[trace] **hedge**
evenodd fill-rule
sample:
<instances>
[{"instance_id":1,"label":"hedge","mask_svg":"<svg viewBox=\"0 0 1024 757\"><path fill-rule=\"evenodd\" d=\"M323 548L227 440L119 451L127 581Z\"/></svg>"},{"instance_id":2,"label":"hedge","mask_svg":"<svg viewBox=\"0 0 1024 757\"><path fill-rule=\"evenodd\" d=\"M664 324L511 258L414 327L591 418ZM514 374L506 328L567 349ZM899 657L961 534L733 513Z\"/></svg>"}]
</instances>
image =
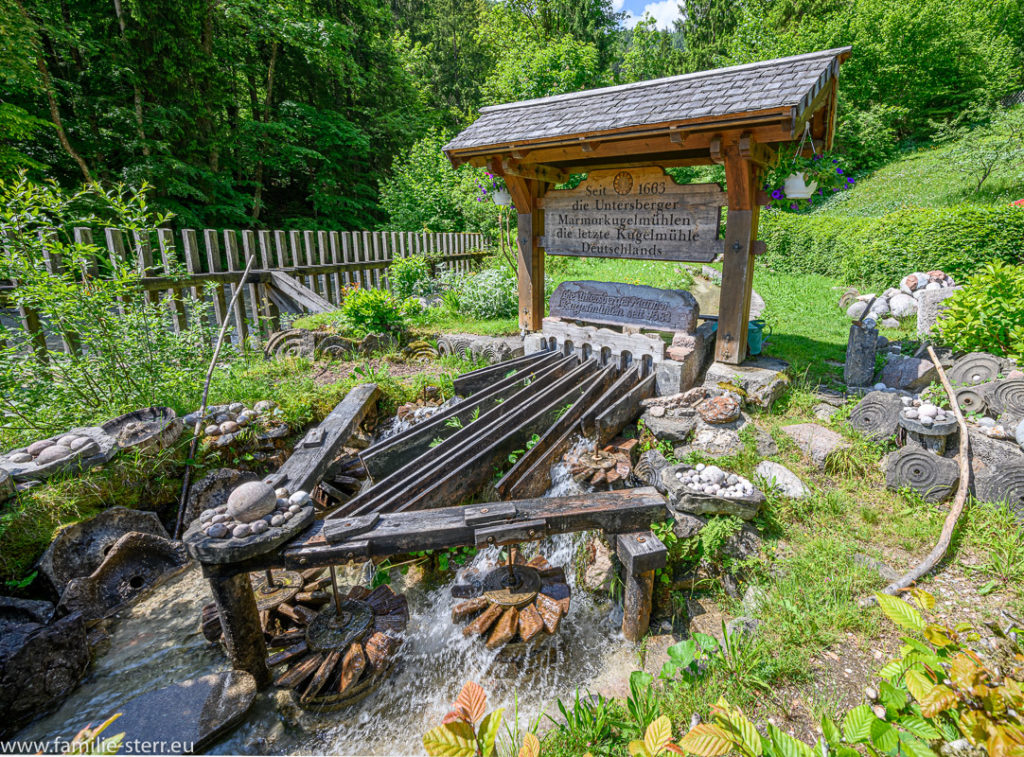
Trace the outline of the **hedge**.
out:
<instances>
[{"instance_id":1,"label":"hedge","mask_svg":"<svg viewBox=\"0 0 1024 757\"><path fill-rule=\"evenodd\" d=\"M903 209L876 218L832 215L799 215L767 210L762 216L759 235L767 244L766 264L775 271L817 273L841 279L845 283L880 289L896 285L900 278L912 272L941 269L960 281L987 262L998 260L1011 264L1024 264L1024 208L960 205L943 208L921 208Z\"/></svg>"}]
</instances>

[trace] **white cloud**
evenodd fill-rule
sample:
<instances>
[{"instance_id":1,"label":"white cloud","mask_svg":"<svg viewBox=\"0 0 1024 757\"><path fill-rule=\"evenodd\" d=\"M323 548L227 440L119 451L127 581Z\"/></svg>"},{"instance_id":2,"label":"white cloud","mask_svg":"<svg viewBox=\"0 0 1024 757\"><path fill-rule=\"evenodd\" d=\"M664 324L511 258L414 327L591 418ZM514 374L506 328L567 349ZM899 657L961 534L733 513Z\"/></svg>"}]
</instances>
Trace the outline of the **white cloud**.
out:
<instances>
[{"instance_id":1,"label":"white cloud","mask_svg":"<svg viewBox=\"0 0 1024 757\"><path fill-rule=\"evenodd\" d=\"M627 11L622 23L628 28L633 28L643 16L649 15L653 17L658 28L664 30L673 30L674 21L680 17L679 0L660 0L656 2L650 2L645 5L642 12L639 16ZM622 2L618 0L613 0L613 5L621 9Z\"/></svg>"},{"instance_id":2,"label":"white cloud","mask_svg":"<svg viewBox=\"0 0 1024 757\"><path fill-rule=\"evenodd\" d=\"M612 7L613 11L617 12L621 11L624 5L625 0L612 0Z\"/></svg>"}]
</instances>

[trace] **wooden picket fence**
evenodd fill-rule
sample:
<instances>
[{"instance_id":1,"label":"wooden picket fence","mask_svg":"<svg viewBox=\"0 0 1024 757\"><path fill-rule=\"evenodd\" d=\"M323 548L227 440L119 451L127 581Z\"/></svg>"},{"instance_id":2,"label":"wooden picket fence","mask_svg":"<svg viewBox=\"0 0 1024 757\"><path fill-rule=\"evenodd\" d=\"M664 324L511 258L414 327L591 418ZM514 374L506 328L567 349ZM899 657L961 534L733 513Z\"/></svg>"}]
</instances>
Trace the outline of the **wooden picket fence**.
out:
<instances>
[{"instance_id":1,"label":"wooden picket fence","mask_svg":"<svg viewBox=\"0 0 1024 757\"><path fill-rule=\"evenodd\" d=\"M182 230L160 229L128 235L120 229L74 228L75 242L100 245L110 257L110 262L98 258L77 276L103 276L112 261L135 267L142 276L141 285L148 302L165 302L171 313L171 326L177 333L186 328L192 314L180 294L188 290L195 299L210 298L217 328L230 318L236 340L260 340L281 327L282 312L296 313L340 304L344 288L356 284L365 288L389 288L387 271L393 259L421 254L456 271L467 272L472 262L487 254L487 240L482 233L459 233L281 230ZM73 340L49 338L37 312L18 306L12 316L20 325L37 355L45 361L48 350L56 348L69 353L78 349ZM231 313L227 308L251 258L256 259ZM17 282L0 282L0 308L10 301ZM44 262L51 272L62 271L62 263L55 255Z\"/></svg>"}]
</instances>

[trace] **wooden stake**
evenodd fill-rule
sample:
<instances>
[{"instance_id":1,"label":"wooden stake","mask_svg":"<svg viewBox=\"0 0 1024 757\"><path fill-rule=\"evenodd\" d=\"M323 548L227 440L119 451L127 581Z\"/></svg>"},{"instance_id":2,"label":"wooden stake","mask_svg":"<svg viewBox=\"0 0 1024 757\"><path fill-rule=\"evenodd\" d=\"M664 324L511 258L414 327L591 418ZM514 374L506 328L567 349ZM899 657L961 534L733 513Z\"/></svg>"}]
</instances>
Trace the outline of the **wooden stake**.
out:
<instances>
[{"instance_id":1,"label":"wooden stake","mask_svg":"<svg viewBox=\"0 0 1024 757\"><path fill-rule=\"evenodd\" d=\"M883 589L883 594L894 595L907 588L935 568L944 556L950 544L953 532L963 511L969 490L970 468L969 451L970 447L968 429L964 418L957 402L956 395L933 349L929 344L928 351L949 400L960 430L959 453L960 477L956 495L946 519L937 544L919 564Z\"/></svg>"}]
</instances>

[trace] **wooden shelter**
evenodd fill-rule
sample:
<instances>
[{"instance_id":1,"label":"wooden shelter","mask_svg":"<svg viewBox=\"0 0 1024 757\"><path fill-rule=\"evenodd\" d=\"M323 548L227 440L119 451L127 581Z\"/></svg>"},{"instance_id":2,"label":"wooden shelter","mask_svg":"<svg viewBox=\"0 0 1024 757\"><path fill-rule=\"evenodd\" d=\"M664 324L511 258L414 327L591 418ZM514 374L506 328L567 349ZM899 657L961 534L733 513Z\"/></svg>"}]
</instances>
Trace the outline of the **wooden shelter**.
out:
<instances>
[{"instance_id":1,"label":"wooden shelter","mask_svg":"<svg viewBox=\"0 0 1024 757\"><path fill-rule=\"evenodd\" d=\"M816 144L831 147L835 123L839 66L851 55L848 47L708 71L482 108L480 117L445 146L444 151L454 166L467 163L503 176L518 214L518 277L521 327L540 330L544 313L544 245L554 243L545 237L544 196L573 173L596 173L603 169L625 169L725 164L728 214L725 239L715 251L724 253L716 360L737 365L746 357L748 323L759 206L768 200L759 190L759 170L770 163L776 146L800 140L807 129ZM701 256L645 257L641 251L622 256L610 245L603 256L682 260L708 260ZM565 252L549 254L589 254L585 251Z\"/></svg>"}]
</instances>

